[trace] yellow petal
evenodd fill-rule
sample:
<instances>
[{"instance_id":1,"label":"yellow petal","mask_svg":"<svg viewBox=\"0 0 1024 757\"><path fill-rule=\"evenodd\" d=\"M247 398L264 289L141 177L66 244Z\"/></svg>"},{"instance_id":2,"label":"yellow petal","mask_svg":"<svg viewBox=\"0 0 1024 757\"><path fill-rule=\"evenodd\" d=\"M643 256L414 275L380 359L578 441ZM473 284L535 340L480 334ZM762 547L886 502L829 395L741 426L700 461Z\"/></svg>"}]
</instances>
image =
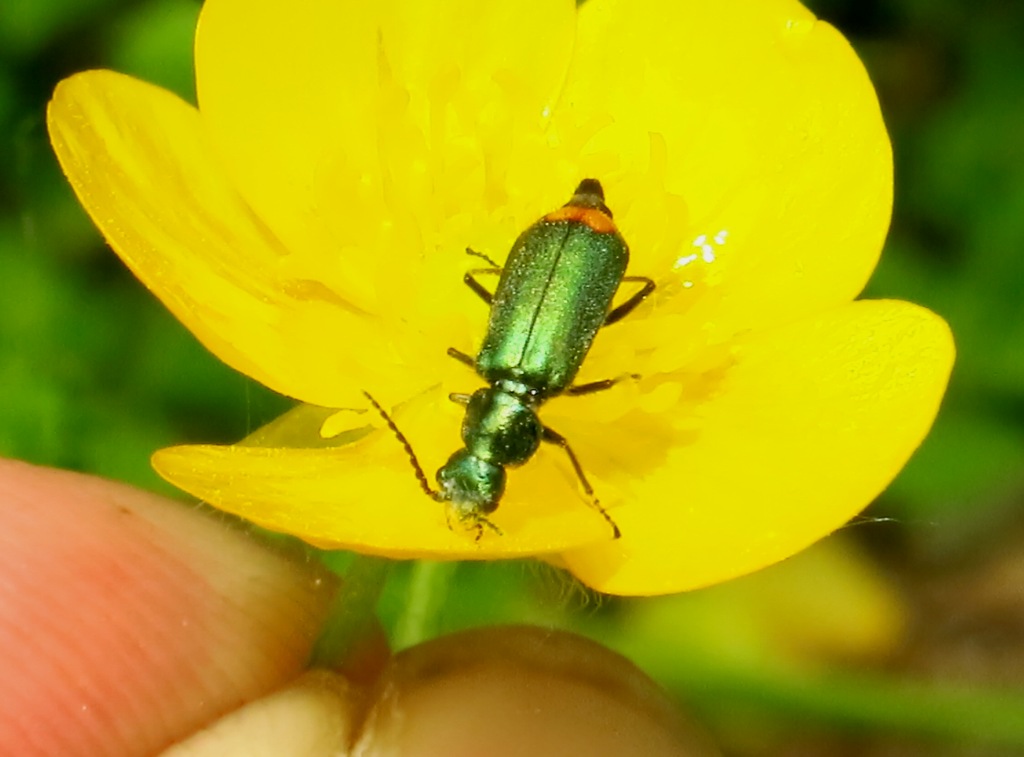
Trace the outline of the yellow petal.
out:
<instances>
[{"instance_id":1,"label":"yellow petal","mask_svg":"<svg viewBox=\"0 0 1024 757\"><path fill-rule=\"evenodd\" d=\"M515 159L509 150L521 133L539 136L546 109L561 87L572 49L575 10L571 0L527 0L514 3L472 3L470 0L437 4L393 0L381 3L295 0L284 5L250 0L210 0L204 5L196 39L197 93L205 120L230 172L253 207L294 253L310 258L310 264L335 287L372 311L401 299L424 285L415 267L424 254L447 256L459 268L451 272L457 281L467 244L503 256L523 225L547 210L544 201L521 210L511 219L506 208L510 192L537 202L534 186L518 189L506 185L502 166ZM572 185L559 187L556 200L563 202Z\"/></svg>"},{"instance_id":2,"label":"yellow petal","mask_svg":"<svg viewBox=\"0 0 1024 757\"><path fill-rule=\"evenodd\" d=\"M754 336L735 345L730 364L713 382L705 397L683 417L678 410L661 418L671 418L678 428L664 432L678 445L665 451L660 440L635 451L623 448L621 428L590 435L566 417L557 428L576 443L580 458L618 460L630 503L613 513L623 534L615 544L571 552L563 557L569 568L588 585L613 594L659 594L703 586L758 569L788 556L842 525L886 487L924 437L934 418L952 366L954 349L947 325L933 313L908 303L864 300Z\"/></svg>"},{"instance_id":3,"label":"yellow petal","mask_svg":"<svg viewBox=\"0 0 1024 757\"><path fill-rule=\"evenodd\" d=\"M477 542L476 533L448 525L445 506L422 492L404 448L389 429L373 430L368 425L361 439L333 448L318 440L319 448L287 449L247 446L192 446L163 449L153 456L155 470L178 487L227 512L231 512L271 530L290 533L320 547L352 550L398 558L485 559L551 554L589 544L611 541L610 526L575 491L575 480L559 473L550 453L541 454L520 469L510 471L507 493L491 520L501 533L485 530ZM433 473L456 448L460 407L438 414L437 396L427 395L396 409L394 419L410 442L433 486ZM314 409L294 422L318 419ZM440 424L447 428L447 435L436 432Z\"/></svg>"},{"instance_id":4,"label":"yellow petal","mask_svg":"<svg viewBox=\"0 0 1024 757\"><path fill-rule=\"evenodd\" d=\"M314 281L295 279L289 271L288 253L253 214L222 173L204 135L196 110L175 96L156 87L110 71L92 71L73 76L59 84L48 110L48 125L56 154L78 197L109 243L147 287L212 351L226 363L275 390L315 404L338 407L362 400L361 386L375 386L383 394L402 397L424 386L425 374L407 370L388 348L388 333L373 319L365 318ZM372 355L374 359L352 362L352 354Z\"/></svg>"},{"instance_id":5,"label":"yellow petal","mask_svg":"<svg viewBox=\"0 0 1024 757\"><path fill-rule=\"evenodd\" d=\"M714 344L744 329L765 327L851 300L862 289L877 261L890 217L892 184L890 147L873 88L860 62L841 35L793 0L734 0L666 3L655 0L590 0L580 8L577 46L566 90L556 106L552 125L565 144L579 151L582 171L606 180L609 202L632 251L631 273L656 277L662 290L652 299L655 310L686 313L692 327L688 338Z\"/></svg>"}]
</instances>

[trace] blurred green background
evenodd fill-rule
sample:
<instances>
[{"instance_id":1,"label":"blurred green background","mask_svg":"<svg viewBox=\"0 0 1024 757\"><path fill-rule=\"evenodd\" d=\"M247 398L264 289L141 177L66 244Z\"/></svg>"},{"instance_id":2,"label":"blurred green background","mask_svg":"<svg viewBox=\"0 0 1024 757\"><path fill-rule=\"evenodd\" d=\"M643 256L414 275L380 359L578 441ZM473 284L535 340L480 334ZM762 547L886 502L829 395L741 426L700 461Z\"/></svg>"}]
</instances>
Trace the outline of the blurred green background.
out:
<instances>
[{"instance_id":1,"label":"blurred green background","mask_svg":"<svg viewBox=\"0 0 1024 757\"><path fill-rule=\"evenodd\" d=\"M570 626L604 639L637 659L700 712L733 754L1024 754L1024 3L966 0L816 0L811 7L852 39L879 89L897 160L895 220L884 257L866 296L911 299L941 313L952 325L960 350L952 385L932 435L892 488L840 537L845 568L822 570L811 556L807 569L818 580L805 589L798 560L773 580L775 607L753 607L744 582L642 607L573 592L563 580L520 564L459 568L438 628L517 619ZM0 455L99 474L167 493L173 492L149 469L148 457L155 448L185 441L235 441L287 408L289 403L227 368L203 350L133 278L104 244L78 206L49 149L44 126L44 104L62 76L91 67L109 67L164 85L192 99L191 39L199 0L3 0L0 2ZM861 607L869 643L849 650L835 638L822 650L806 639L800 664L782 664L781 641ZM400 624L402 574L381 604L385 621ZM807 597L773 635L768 618L801 590ZM736 623L743 624L746 641L736 642Z\"/></svg>"}]
</instances>

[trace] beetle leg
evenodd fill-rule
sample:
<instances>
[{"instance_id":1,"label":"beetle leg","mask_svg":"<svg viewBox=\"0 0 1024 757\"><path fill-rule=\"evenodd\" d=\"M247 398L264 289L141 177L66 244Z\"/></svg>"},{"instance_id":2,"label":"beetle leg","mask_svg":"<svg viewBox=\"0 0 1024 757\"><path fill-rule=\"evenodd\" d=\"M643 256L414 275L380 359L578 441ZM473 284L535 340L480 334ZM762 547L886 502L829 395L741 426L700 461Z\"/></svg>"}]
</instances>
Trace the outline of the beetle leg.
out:
<instances>
[{"instance_id":1,"label":"beetle leg","mask_svg":"<svg viewBox=\"0 0 1024 757\"><path fill-rule=\"evenodd\" d=\"M564 394L570 396L578 396L595 393L606 390L614 386L618 383L628 378L636 380L642 377L638 374L630 374L611 379L608 379L570 386L565 390Z\"/></svg>"},{"instance_id":2,"label":"beetle leg","mask_svg":"<svg viewBox=\"0 0 1024 757\"><path fill-rule=\"evenodd\" d=\"M448 355L468 366L475 369L475 361L473 357L450 346L447 351Z\"/></svg>"},{"instance_id":3,"label":"beetle leg","mask_svg":"<svg viewBox=\"0 0 1024 757\"><path fill-rule=\"evenodd\" d=\"M463 280L465 284L487 304L491 306L493 299L493 293L486 289L474 276L478 274L501 274L501 266L484 253L479 252L467 247L465 254L479 258L488 263L492 267L484 268L472 269L465 274Z\"/></svg>"},{"instance_id":4,"label":"beetle leg","mask_svg":"<svg viewBox=\"0 0 1024 757\"><path fill-rule=\"evenodd\" d=\"M478 269L473 269L465 273L463 280L465 284L487 304L491 306L493 299L493 293L488 290L475 278L474 274L480 274L484 273L493 274L500 274L502 269L496 268L482 268Z\"/></svg>"},{"instance_id":5,"label":"beetle leg","mask_svg":"<svg viewBox=\"0 0 1024 757\"><path fill-rule=\"evenodd\" d=\"M484 253L479 252L468 247L466 249L466 254L472 256L482 259L495 269L500 270L502 266L500 265Z\"/></svg>"},{"instance_id":6,"label":"beetle leg","mask_svg":"<svg viewBox=\"0 0 1024 757\"><path fill-rule=\"evenodd\" d=\"M566 453L583 487L586 494L590 497L594 497L594 490L587 479L577 458L568 443L565 437L547 426L542 426L542 440L546 442L554 444L562 448Z\"/></svg>"},{"instance_id":7,"label":"beetle leg","mask_svg":"<svg viewBox=\"0 0 1024 757\"><path fill-rule=\"evenodd\" d=\"M478 515L473 517L477 533L474 542L479 542L483 536L484 528L485 527L497 535L502 537L503 533L499 527L483 515Z\"/></svg>"},{"instance_id":8,"label":"beetle leg","mask_svg":"<svg viewBox=\"0 0 1024 757\"><path fill-rule=\"evenodd\" d=\"M608 326L620 320L629 314L653 292L656 286L654 280L647 277L639 276L624 276L622 282L644 282L644 286L625 301L610 311L603 322L603 326Z\"/></svg>"},{"instance_id":9,"label":"beetle leg","mask_svg":"<svg viewBox=\"0 0 1024 757\"><path fill-rule=\"evenodd\" d=\"M472 524L469 527L475 530L476 534L474 538L474 542L479 543L482 539L485 527L494 533L499 536L504 536L503 531L490 520L485 515L477 515L467 516L466 520L471 520ZM447 526L450 531L456 531L452 523L451 512L448 508L445 513L445 517Z\"/></svg>"},{"instance_id":10,"label":"beetle leg","mask_svg":"<svg viewBox=\"0 0 1024 757\"><path fill-rule=\"evenodd\" d=\"M602 506L594 495L594 491L586 477L576 456L565 437L547 426L542 426L542 440L559 446L565 451L586 494L590 500L590 505L601 514L611 527L613 531L613 538L618 539L622 534L617 525Z\"/></svg>"}]
</instances>

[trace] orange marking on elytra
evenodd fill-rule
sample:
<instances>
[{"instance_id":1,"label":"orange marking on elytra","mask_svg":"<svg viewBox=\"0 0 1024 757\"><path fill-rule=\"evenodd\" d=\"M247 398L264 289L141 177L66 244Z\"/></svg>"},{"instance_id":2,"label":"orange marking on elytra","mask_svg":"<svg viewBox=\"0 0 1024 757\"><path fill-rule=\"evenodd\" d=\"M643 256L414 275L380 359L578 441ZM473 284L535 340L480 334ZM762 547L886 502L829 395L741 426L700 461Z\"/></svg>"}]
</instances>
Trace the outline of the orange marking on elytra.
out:
<instances>
[{"instance_id":1,"label":"orange marking on elytra","mask_svg":"<svg viewBox=\"0 0 1024 757\"><path fill-rule=\"evenodd\" d=\"M599 233L616 233L616 227L612 219L606 214L598 209L571 205L567 205L548 214L544 217L545 221L555 222L560 221L576 221L584 224Z\"/></svg>"}]
</instances>

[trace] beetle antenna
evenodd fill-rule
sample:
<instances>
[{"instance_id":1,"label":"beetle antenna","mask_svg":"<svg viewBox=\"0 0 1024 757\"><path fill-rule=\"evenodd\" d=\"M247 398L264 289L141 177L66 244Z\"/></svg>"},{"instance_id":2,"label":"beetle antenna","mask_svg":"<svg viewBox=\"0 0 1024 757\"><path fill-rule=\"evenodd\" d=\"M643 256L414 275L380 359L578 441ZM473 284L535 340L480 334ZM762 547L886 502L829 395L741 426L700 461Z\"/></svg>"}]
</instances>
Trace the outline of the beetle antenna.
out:
<instances>
[{"instance_id":1,"label":"beetle antenna","mask_svg":"<svg viewBox=\"0 0 1024 757\"><path fill-rule=\"evenodd\" d=\"M403 446L407 454L421 488L429 497L436 499L439 493L431 488L428 480L409 441L399 429L388 413L384 409L369 393L364 390L364 394L369 401L385 421L390 429Z\"/></svg>"}]
</instances>

